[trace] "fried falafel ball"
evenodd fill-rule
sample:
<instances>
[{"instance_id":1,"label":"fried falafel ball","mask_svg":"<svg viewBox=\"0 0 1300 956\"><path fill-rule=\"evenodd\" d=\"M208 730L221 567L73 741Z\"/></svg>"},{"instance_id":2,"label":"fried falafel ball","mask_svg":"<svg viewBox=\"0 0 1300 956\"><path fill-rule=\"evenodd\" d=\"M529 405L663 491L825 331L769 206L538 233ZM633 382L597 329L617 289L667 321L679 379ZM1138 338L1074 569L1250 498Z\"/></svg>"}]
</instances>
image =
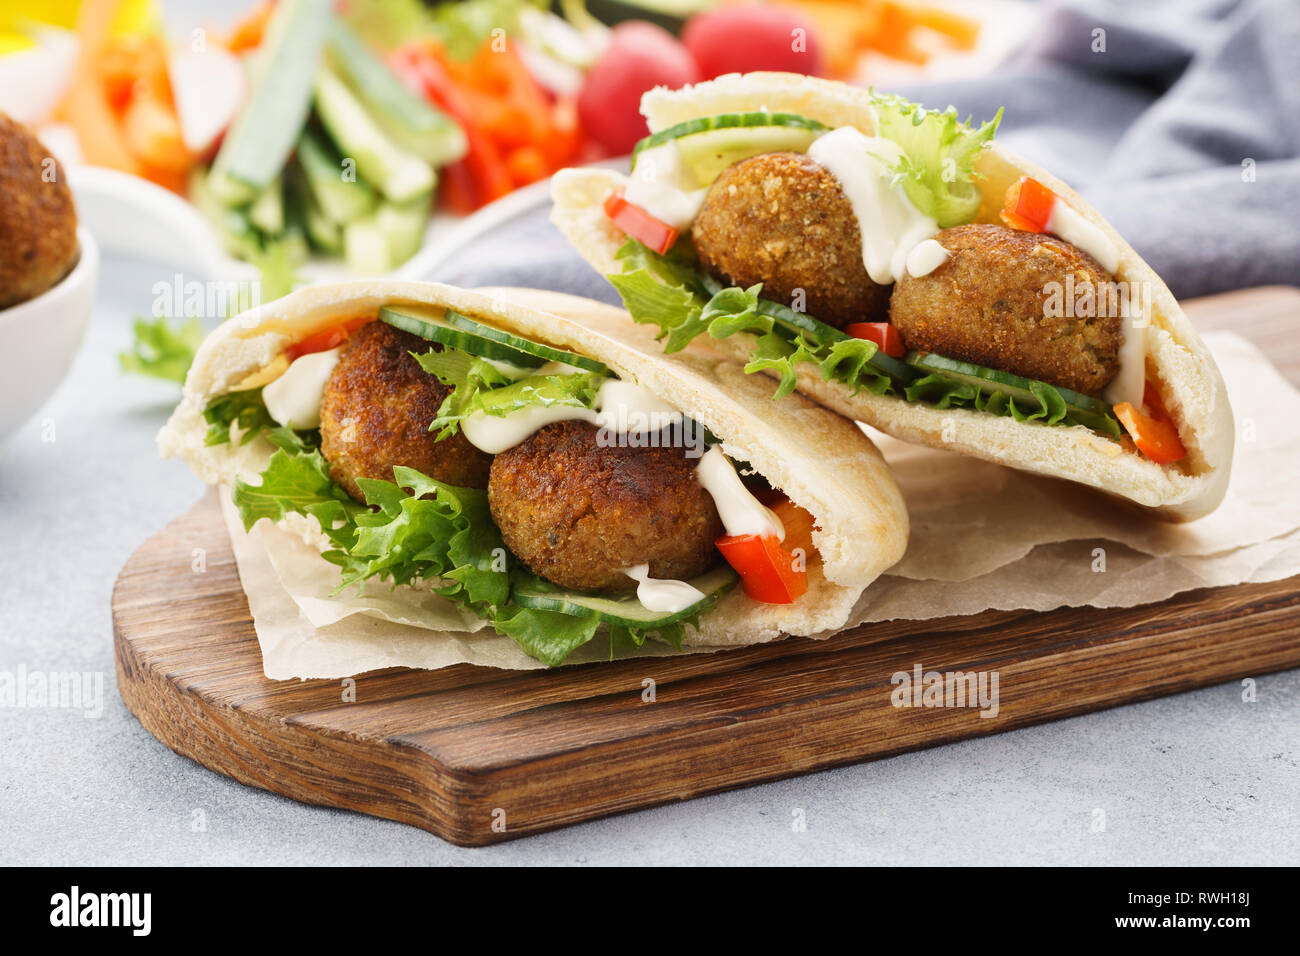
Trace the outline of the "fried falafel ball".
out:
<instances>
[{"instance_id":1,"label":"fried falafel ball","mask_svg":"<svg viewBox=\"0 0 1300 956\"><path fill-rule=\"evenodd\" d=\"M355 479L368 478L394 481L393 467L408 466L436 479L456 486L482 488L487 484L491 457L472 446L461 433L439 442L429 428L450 389L420 367L410 353L424 354L433 344L376 319L356 330L348 339L325 388L321 408L321 452L331 466L331 476L358 501L366 500Z\"/></svg>"},{"instance_id":2,"label":"fried falafel ball","mask_svg":"<svg viewBox=\"0 0 1300 956\"><path fill-rule=\"evenodd\" d=\"M43 145L22 125L0 112L0 197L4 197L4 212L0 219L0 309L34 298L57 284L75 266L79 251L76 234L77 222L72 196L62 168Z\"/></svg>"},{"instance_id":3,"label":"fried falafel ball","mask_svg":"<svg viewBox=\"0 0 1300 956\"><path fill-rule=\"evenodd\" d=\"M688 459L682 447L636 448L600 444L596 427L583 421L568 421L545 426L522 443L494 457L488 489L490 509L508 549L534 572L562 587L622 592L634 590L637 584L620 570L646 562L654 578L688 579L706 572L719 559L713 542L725 532L712 498L695 477L696 459Z\"/></svg>"},{"instance_id":4,"label":"fried falafel ball","mask_svg":"<svg viewBox=\"0 0 1300 956\"><path fill-rule=\"evenodd\" d=\"M950 253L947 261L921 278L906 275L894 286L889 315L908 348L937 354L1095 395L1117 375L1122 320L1119 314L1087 316L1048 315L1048 305L1054 283L1062 296L1071 276L1076 292L1091 282L1100 305L1113 278L1087 253L1054 237L987 224L970 224L943 230L935 238Z\"/></svg>"},{"instance_id":5,"label":"fried falafel ball","mask_svg":"<svg viewBox=\"0 0 1300 956\"><path fill-rule=\"evenodd\" d=\"M758 155L735 163L723 171L710 188L691 231L702 266L744 288L761 281L765 298L791 306L797 289L804 291L806 313L837 328L853 322L883 320L890 287L873 283L865 268L859 223L852 207L835 177L809 157L798 153L782 152Z\"/></svg>"}]
</instances>

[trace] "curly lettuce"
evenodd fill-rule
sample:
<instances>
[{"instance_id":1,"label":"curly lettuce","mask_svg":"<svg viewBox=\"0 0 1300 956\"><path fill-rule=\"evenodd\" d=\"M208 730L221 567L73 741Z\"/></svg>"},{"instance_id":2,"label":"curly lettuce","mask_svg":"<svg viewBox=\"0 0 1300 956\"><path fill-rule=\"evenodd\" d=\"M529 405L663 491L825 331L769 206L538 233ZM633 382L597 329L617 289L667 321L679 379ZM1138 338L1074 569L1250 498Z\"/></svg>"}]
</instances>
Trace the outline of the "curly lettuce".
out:
<instances>
[{"instance_id":1,"label":"curly lettuce","mask_svg":"<svg viewBox=\"0 0 1300 956\"><path fill-rule=\"evenodd\" d=\"M554 667L595 637L604 621L597 615L527 608L511 602L513 588L525 585L535 591L543 582L511 557L491 516L486 490L451 486L408 467L394 467L394 480L357 479L367 503L358 503L331 477L329 464L319 450L315 432L299 433L283 426L259 431L277 448L256 482L236 480L231 496L246 531L263 518L276 522L294 513L315 518L331 544L322 556L341 570L337 592L377 581L394 587L429 582L437 594L489 621L497 632L514 640L526 653ZM610 650L642 647L650 635L679 648L686 626L697 623L691 618L655 629L609 625ZM260 391L242 392L241 408L260 400Z\"/></svg>"},{"instance_id":2,"label":"curly lettuce","mask_svg":"<svg viewBox=\"0 0 1300 956\"><path fill-rule=\"evenodd\" d=\"M828 329L827 341L815 340L809 332L793 332L773 317L782 307L759 297L761 283L746 288L726 287L709 294L710 283L689 265L683 252L676 249L662 257L634 239L628 239L617 254L625 272L608 275L634 321L657 326L666 352L677 352L703 333L720 340L744 331L757 337L755 352L745 367L746 373L771 372L780 380L774 398L782 398L797 387L797 366L802 363L814 363L824 378L848 385L855 392L865 389L880 395L890 388L890 377L870 364L877 351L876 344Z\"/></svg>"},{"instance_id":3,"label":"curly lettuce","mask_svg":"<svg viewBox=\"0 0 1300 956\"><path fill-rule=\"evenodd\" d=\"M517 379L506 375L488 361L455 349L431 350L427 354L414 356L424 370L452 389L430 426L430 431L438 431L437 440L442 440L456 433L464 419L477 412L503 417L511 412L534 405L593 408L599 387L606 377L590 371L570 374L530 375Z\"/></svg>"},{"instance_id":4,"label":"curly lettuce","mask_svg":"<svg viewBox=\"0 0 1300 956\"><path fill-rule=\"evenodd\" d=\"M744 369L747 373L769 372L779 380L773 398L780 398L796 390L798 366L813 365L824 380L841 383L856 393L886 394L943 408L969 408L1022 421L1065 426L1082 425L1116 440L1121 436L1118 423L1112 416L1090 413L1070 406L1058 390L1046 383L1029 381L1031 399L1015 398L991 385L981 388L937 372L925 374L895 361L883 367L876 344L829 329L819 337L794 329L773 318L785 309L760 297L761 286L725 288L694 270L688 257L690 245L681 243L663 257L630 238L617 255L625 271L607 277L619 292L631 317L637 322L657 326L666 352L678 351L702 333L720 339L744 330L756 336L755 348Z\"/></svg>"},{"instance_id":5,"label":"curly lettuce","mask_svg":"<svg viewBox=\"0 0 1300 956\"><path fill-rule=\"evenodd\" d=\"M992 141L1004 112L1000 109L993 119L976 128L968 120L961 122L953 106L943 111L931 110L900 97L876 94L873 101L877 135L890 140L900 147L902 154L892 171L910 201L917 209L936 220L941 229L972 222L981 204L982 197L974 167L977 156Z\"/></svg>"}]
</instances>

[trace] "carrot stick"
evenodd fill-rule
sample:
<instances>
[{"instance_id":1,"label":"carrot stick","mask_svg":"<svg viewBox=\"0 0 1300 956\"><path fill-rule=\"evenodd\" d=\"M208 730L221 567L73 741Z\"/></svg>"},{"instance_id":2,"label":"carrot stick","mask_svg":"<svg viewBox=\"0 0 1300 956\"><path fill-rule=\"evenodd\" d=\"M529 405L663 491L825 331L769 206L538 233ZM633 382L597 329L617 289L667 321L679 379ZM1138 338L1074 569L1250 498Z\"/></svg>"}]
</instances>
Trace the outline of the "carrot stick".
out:
<instances>
[{"instance_id":1,"label":"carrot stick","mask_svg":"<svg viewBox=\"0 0 1300 956\"><path fill-rule=\"evenodd\" d=\"M128 147L121 127L98 76L96 64L105 46L120 0L84 0L78 13L77 30L80 41L80 52L71 82L59 111L76 132L83 155L89 163L115 169L135 175L142 175L143 169Z\"/></svg>"}]
</instances>

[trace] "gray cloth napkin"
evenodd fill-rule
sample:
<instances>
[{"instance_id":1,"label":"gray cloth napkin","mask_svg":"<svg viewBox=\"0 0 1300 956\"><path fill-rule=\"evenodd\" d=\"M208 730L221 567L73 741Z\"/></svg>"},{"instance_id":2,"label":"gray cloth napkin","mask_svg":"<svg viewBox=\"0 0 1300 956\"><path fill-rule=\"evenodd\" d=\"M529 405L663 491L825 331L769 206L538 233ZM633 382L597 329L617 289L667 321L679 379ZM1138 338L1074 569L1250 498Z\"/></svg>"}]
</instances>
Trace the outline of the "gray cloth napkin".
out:
<instances>
[{"instance_id":1,"label":"gray cloth napkin","mask_svg":"<svg viewBox=\"0 0 1300 956\"><path fill-rule=\"evenodd\" d=\"M1094 204L1181 297L1271 283L1300 284L1300 0L1069 0L1050 5L1030 46L991 76L897 90L930 106L952 105L979 122L1006 108L998 139L1066 180ZM540 208L488 234L444 263L433 278L464 285L507 284L550 288L618 302L610 287L587 268L546 220L547 208Z\"/></svg>"}]
</instances>

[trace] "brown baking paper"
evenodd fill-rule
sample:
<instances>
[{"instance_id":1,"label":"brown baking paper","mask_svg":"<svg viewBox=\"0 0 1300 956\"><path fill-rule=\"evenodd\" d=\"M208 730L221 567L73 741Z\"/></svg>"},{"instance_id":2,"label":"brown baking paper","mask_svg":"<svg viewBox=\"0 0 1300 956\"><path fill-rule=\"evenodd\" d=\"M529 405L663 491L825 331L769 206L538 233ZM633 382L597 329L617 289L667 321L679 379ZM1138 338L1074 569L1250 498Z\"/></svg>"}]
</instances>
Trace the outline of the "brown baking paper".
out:
<instances>
[{"instance_id":1,"label":"brown baking paper","mask_svg":"<svg viewBox=\"0 0 1300 956\"><path fill-rule=\"evenodd\" d=\"M1060 606L1118 607L1154 603L1190 589L1277 580L1300 573L1300 396L1252 345L1232 333L1214 333L1204 337L1223 371L1238 428L1232 478L1223 503L1213 514L1190 524L1170 525L1082 487L871 434L893 467L908 504L912 530L907 555L865 592L849 624L898 619L926 619L998 609L1048 610ZM461 663L516 669L543 667L476 619L427 592L371 586L365 595L332 595L338 571L293 535L264 522L245 535L225 493L223 505L269 678L338 678L389 667L435 668ZM571 657L573 664L609 659L608 643L600 638ZM676 654L670 647L648 644L641 656ZM688 643L680 654L718 650Z\"/></svg>"}]
</instances>

